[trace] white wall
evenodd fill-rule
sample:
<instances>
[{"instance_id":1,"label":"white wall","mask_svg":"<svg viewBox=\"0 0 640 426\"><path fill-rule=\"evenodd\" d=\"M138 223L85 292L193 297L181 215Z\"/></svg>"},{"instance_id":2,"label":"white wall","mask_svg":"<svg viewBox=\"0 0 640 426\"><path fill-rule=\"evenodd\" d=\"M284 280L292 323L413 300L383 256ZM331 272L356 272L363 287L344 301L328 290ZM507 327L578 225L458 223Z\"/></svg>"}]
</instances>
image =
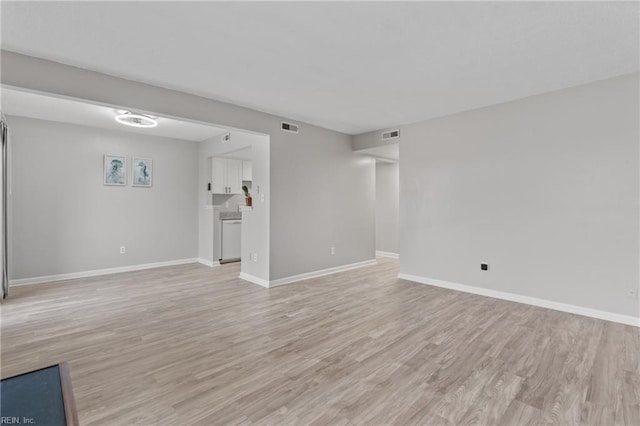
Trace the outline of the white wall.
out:
<instances>
[{"instance_id":1,"label":"white wall","mask_svg":"<svg viewBox=\"0 0 640 426\"><path fill-rule=\"evenodd\" d=\"M269 275L271 280L375 258L375 183L373 162L353 154L349 135L294 121L300 128L300 134L287 133L280 130L281 117L176 91L127 80L2 50L2 80L5 85L128 108L133 110L257 132L270 135L270 236L269 253L259 253L259 258L269 257ZM336 256L329 255L329 246L336 246Z\"/></svg>"},{"instance_id":2,"label":"white wall","mask_svg":"<svg viewBox=\"0 0 640 426\"><path fill-rule=\"evenodd\" d=\"M401 273L528 296L635 317L639 315L638 301L627 297L627 290L639 287L639 138L638 73L402 127L402 142L400 179ZM480 270L481 261L491 264L488 273Z\"/></svg>"},{"instance_id":3,"label":"white wall","mask_svg":"<svg viewBox=\"0 0 640 426\"><path fill-rule=\"evenodd\" d=\"M399 254L399 163L376 162L376 169L376 251Z\"/></svg>"},{"instance_id":4,"label":"white wall","mask_svg":"<svg viewBox=\"0 0 640 426\"><path fill-rule=\"evenodd\" d=\"M320 128L303 126L298 134L284 134L275 141L271 139L271 204L273 208L271 215L271 246L272 259L270 275L272 280L313 271L375 259L375 163L373 159L352 153L350 137ZM330 247L335 247L335 255L331 255Z\"/></svg>"},{"instance_id":5,"label":"white wall","mask_svg":"<svg viewBox=\"0 0 640 426\"><path fill-rule=\"evenodd\" d=\"M12 245L11 278L18 279L191 258L197 258L197 144L193 142L12 116L8 118L11 133L12 155L11 241ZM103 154L127 156L127 187L116 187L103 185ZM131 159L134 155L153 159L153 188L131 187ZM119 246L126 246L126 255L119 255Z\"/></svg>"}]
</instances>

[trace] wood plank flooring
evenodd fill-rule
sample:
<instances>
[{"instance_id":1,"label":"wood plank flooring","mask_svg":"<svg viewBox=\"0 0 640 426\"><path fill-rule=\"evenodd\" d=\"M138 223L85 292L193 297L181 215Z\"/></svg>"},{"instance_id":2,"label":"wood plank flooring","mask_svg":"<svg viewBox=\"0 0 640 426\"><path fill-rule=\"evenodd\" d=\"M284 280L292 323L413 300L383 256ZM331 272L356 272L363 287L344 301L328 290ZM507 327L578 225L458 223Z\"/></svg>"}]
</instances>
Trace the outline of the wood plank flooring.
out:
<instances>
[{"instance_id":1,"label":"wood plank flooring","mask_svg":"<svg viewBox=\"0 0 640 426\"><path fill-rule=\"evenodd\" d=\"M640 425L640 336L637 328L569 314L397 280L398 260L380 258L378 265L266 290L238 279L239 264L228 264L215 269L195 264L15 288L1 309L1 377L68 360L81 425L150 425L235 424L360 425L543 424Z\"/></svg>"}]
</instances>

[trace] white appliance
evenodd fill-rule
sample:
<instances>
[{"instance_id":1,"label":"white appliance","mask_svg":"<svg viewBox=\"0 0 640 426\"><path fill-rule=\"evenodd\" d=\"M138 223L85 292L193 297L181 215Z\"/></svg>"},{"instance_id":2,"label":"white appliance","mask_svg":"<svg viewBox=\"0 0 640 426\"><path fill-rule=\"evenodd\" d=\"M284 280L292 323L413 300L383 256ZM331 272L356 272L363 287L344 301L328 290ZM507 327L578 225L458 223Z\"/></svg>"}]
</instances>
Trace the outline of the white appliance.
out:
<instances>
[{"instance_id":1,"label":"white appliance","mask_svg":"<svg viewBox=\"0 0 640 426\"><path fill-rule=\"evenodd\" d=\"M222 219L221 246L221 257L220 262L224 262L239 261L241 258L241 227L242 221L238 219Z\"/></svg>"}]
</instances>

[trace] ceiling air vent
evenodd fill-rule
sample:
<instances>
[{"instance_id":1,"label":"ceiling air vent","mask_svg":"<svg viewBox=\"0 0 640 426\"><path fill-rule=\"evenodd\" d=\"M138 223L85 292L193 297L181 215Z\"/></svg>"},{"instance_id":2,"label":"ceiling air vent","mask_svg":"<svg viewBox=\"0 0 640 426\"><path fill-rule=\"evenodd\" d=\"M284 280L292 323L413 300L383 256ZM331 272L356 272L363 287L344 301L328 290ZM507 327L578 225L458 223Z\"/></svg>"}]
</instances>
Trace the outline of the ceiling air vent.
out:
<instances>
[{"instance_id":1,"label":"ceiling air vent","mask_svg":"<svg viewBox=\"0 0 640 426\"><path fill-rule=\"evenodd\" d=\"M227 133L222 136L222 142L225 143L230 141L230 133Z\"/></svg>"},{"instance_id":2,"label":"ceiling air vent","mask_svg":"<svg viewBox=\"0 0 640 426\"><path fill-rule=\"evenodd\" d=\"M396 130L393 130L385 132L382 133L382 140L384 141L394 139L399 139L400 135L399 129L394 129Z\"/></svg>"},{"instance_id":3,"label":"ceiling air vent","mask_svg":"<svg viewBox=\"0 0 640 426\"><path fill-rule=\"evenodd\" d=\"M298 133L299 128L298 125L285 122L281 122L281 130L288 132L297 133Z\"/></svg>"}]
</instances>

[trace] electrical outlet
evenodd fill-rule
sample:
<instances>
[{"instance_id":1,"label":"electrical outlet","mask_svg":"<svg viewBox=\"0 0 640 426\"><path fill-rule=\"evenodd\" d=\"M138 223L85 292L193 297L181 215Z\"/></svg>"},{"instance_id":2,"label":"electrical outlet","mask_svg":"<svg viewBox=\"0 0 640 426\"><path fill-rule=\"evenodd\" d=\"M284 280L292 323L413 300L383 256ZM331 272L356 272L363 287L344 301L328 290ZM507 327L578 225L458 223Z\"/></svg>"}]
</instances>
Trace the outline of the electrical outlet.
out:
<instances>
[{"instance_id":1,"label":"electrical outlet","mask_svg":"<svg viewBox=\"0 0 640 426\"><path fill-rule=\"evenodd\" d=\"M638 290L634 288L629 288L627 291L627 297L631 299L637 299L638 297Z\"/></svg>"},{"instance_id":2,"label":"electrical outlet","mask_svg":"<svg viewBox=\"0 0 640 426\"><path fill-rule=\"evenodd\" d=\"M488 271L489 267L489 265L484 263L482 264L481 265L481 270L486 271Z\"/></svg>"},{"instance_id":3,"label":"electrical outlet","mask_svg":"<svg viewBox=\"0 0 640 426\"><path fill-rule=\"evenodd\" d=\"M253 262L257 262L258 260L258 253L256 252L257 253L253 253Z\"/></svg>"},{"instance_id":4,"label":"electrical outlet","mask_svg":"<svg viewBox=\"0 0 640 426\"><path fill-rule=\"evenodd\" d=\"M331 247L330 249L330 253L331 255L335 255L335 247Z\"/></svg>"},{"instance_id":5,"label":"electrical outlet","mask_svg":"<svg viewBox=\"0 0 640 426\"><path fill-rule=\"evenodd\" d=\"M126 248L125 246L121 246L119 250L120 254L125 254L126 252Z\"/></svg>"},{"instance_id":6,"label":"electrical outlet","mask_svg":"<svg viewBox=\"0 0 640 426\"><path fill-rule=\"evenodd\" d=\"M260 198L261 202L264 202L265 200L265 196L263 192L261 195L260 193Z\"/></svg>"}]
</instances>

